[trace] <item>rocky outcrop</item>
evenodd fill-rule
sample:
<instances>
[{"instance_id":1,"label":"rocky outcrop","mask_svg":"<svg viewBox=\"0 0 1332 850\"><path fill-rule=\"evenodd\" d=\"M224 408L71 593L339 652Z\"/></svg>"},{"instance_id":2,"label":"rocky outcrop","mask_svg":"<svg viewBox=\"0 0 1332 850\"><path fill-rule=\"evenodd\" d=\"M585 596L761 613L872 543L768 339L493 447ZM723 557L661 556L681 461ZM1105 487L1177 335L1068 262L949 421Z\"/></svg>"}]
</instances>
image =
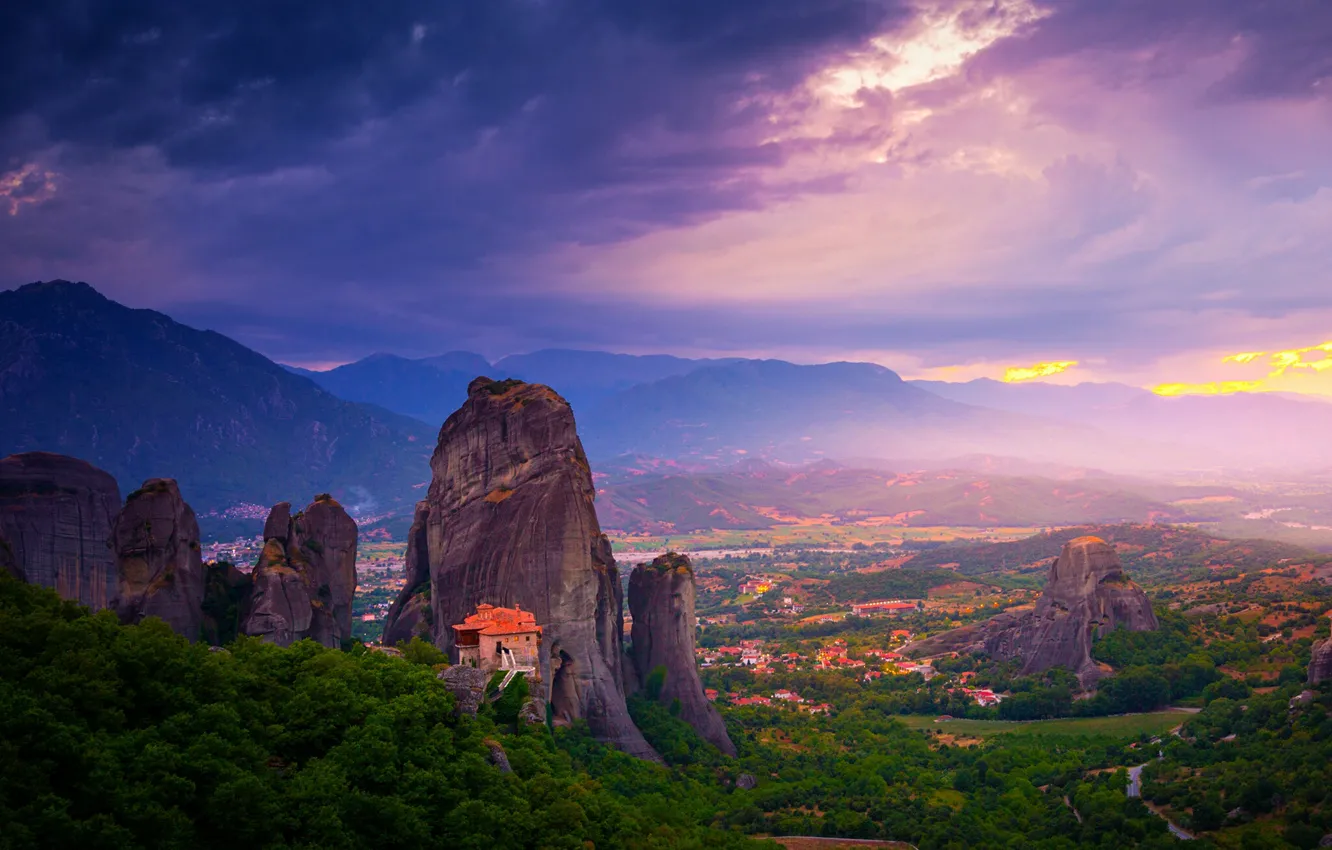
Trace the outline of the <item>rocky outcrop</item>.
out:
<instances>
[{"instance_id":1,"label":"rocky outcrop","mask_svg":"<svg viewBox=\"0 0 1332 850\"><path fill-rule=\"evenodd\" d=\"M631 754L646 758L658 758L627 714L623 685L622 601L617 568L596 517L591 474L569 404L548 387L514 380L498 381L478 377L469 387L467 402L444 423L431 461L432 479L422 517L426 531L414 557L425 557L430 569L431 633L437 645L453 654L453 628L482 603L531 611L544 630L539 675L531 686L551 704L554 723L565 725L584 718L595 736ZM401 611L411 600L400 600Z\"/></svg>"},{"instance_id":2,"label":"rocky outcrop","mask_svg":"<svg viewBox=\"0 0 1332 850\"><path fill-rule=\"evenodd\" d=\"M405 562L405 586L388 613L381 642L383 646L391 647L415 637L431 640L430 568L426 535L430 508L428 500L421 500L416 506L412 525L409 531Z\"/></svg>"},{"instance_id":3,"label":"rocky outcrop","mask_svg":"<svg viewBox=\"0 0 1332 850\"><path fill-rule=\"evenodd\" d=\"M356 568L357 527L354 521L332 497L323 494L300 513L291 516L289 503L274 505L265 524L265 544L252 575L254 585L240 631L284 647L306 637L333 648L351 638L351 607L357 581Z\"/></svg>"},{"instance_id":4,"label":"rocky outcrop","mask_svg":"<svg viewBox=\"0 0 1332 850\"><path fill-rule=\"evenodd\" d=\"M500 773L512 773L513 771L511 764L503 747L499 742L492 739L487 739L485 743L489 751L489 762L498 769Z\"/></svg>"},{"instance_id":5,"label":"rocky outcrop","mask_svg":"<svg viewBox=\"0 0 1332 850\"><path fill-rule=\"evenodd\" d=\"M918 657L952 651L982 651L1000 658L1023 660L1022 673L1031 675L1060 665L1074 672L1086 688L1105 674L1090 657L1091 641L1120 627L1134 632L1158 629L1158 621L1144 592L1126 576L1114 547L1099 538L1090 536L1069 540L1052 566L1042 595L1033 611L1020 615L1002 614L985 622L951 632L911 645L910 653Z\"/></svg>"},{"instance_id":6,"label":"rocky outcrop","mask_svg":"<svg viewBox=\"0 0 1332 850\"><path fill-rule=\"evenodd\" d=\"M1307 683L1316 684L1332 679L1332 638L1315 642L1312 648L1312 653L1309 665Z\"/></svg>"},{"instance_id":7,"label":"rocky outcrop","mask_svg":"<svg viewBox=\"0 0 1332 850\"><path fill-rule=\"evenodd\" d=\"M524 702L517 715L518 722L527 726L544 725L546 721L546 703L544 699L536 698L530 698Z\"/></svg>"},{"instance_id":8,"label":"rocky outcrop","mask_svg":"<svg viewBox=\"0 0 1332 850\"><path fill-rule=\"evenodd\" d=\"M192 641L200 639L203 620L202 605L205 587L205 573L201 558L198 523L193 511L182 497L175 479L151 479L129 495L115 522L111 540L116 559L118 578L118 598L114 606L123 623L132 624L151 616L162 618L175 632Z\"/></svg>"},{"instance_id":9,"label":"rocky outcrop","mask_svg":"<svg viewBox=\"0 0 1332 850\"><path fill-rule=\"evenodd\" d=\"M455 700L455 713L460 716L464 715L475 716L484 698L486 686L489 680L489 674L476 668L466 665L454 665L438 673L437 677L453 695Z\"/></svg>"},{"instance_id":10,"label":"rocky outcrop","mask_svg":"<svg viewBox=\"0 0 1332 850\"><path fill-rule=\"evenodd\" d=\"M647 564L636 566L630 576L628 593L632 624L630 653L638 682L656 691L657 700L667 706L679 702L678 717L693 726L700 736L728 755L735 755L736 751L718 711L707 699L696 668L695 651L695 578L691 563L686 556L668 553ZM665 674L664 681L659 681L658 667Z\"/></svg>"},{"instance_id":11,"label":"rocky outcrop","mask_svg":"<svg viewBox=\"0 0 1332 850\"><path fill-rule=\"evenodd\" d=\"M63 597L97 610L110 607L116 595L118 582L114 557L109 544L113 522L120 509L120 492L113 476L81 460L47 452L30 452L0 459L0 567L22 580L54 589Z\"/></svg>"}]
</instances>

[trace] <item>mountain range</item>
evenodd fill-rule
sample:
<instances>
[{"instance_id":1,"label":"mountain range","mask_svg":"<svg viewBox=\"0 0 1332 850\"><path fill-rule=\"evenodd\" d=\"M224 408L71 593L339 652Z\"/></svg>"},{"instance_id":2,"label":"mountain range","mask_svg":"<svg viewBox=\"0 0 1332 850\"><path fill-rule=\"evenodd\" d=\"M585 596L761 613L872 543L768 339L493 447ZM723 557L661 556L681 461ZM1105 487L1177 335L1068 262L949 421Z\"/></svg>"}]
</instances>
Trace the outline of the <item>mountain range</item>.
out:
<instances>
[{"instance_id":1,"label":"mountain range","mask_svg":"<svg viewBox=\"0 0 1332 850\"><path fill-rule=\"evenodd\" d=\"M86 284L59 281L31 284L0 295L0 455L41 449L79 457L113 474L123 492L133 491L148 477L173 477L199 512L221 511L241 503L269 504L331 491L364 514L412 504L415 486L429 479L428 459L434 443L432 429L417 420L373 406L345 401L221 334L189 328L155 311L130 309L108 299Z\"/></svg>"},{"instance_id":2,"label":"mountain range","mask_svg":"<svg viewBox=\"0 0 1332 850\"><path fill-rule=\"evenodd\" d=\"M56 281L0 292L0 454L42 449L76 455L112 472L126 492L150 476L173 475L203 515L331 491L359 517L408 513L429 473L427 456L441 422L466 398L466 386L478 375L546 382L571 401L594 470L611 472L630 455L639 480L602 483L609 526L646 527L654 523L759 527L773 519L758 508L839 516L849 510L888 516L922 510L934 523L1083 522L1179 516L1178 494L1154 493L1141 476L1166 477L1182 470L1281 466L1307 478L1332 465L1332 406L1265 394L1170 399L1119 384L1058 385L906 381L889 369L865 362L800 365L778 360L704 359L548 349L492 361L463 350L415 360L382 353L324 372L282 366L218 333L189 328L158 312L125 308L85 284ZM771 478L735 464L752 459L785 470L831 459L841 462L804 476L824 483L773 491ZM1332 507L1272 499L1283 520L1318 524ZM1089 468L1138 475L1131 482L1100 480L1069 490L1059 483ZM916 483L913 498L885 494L888 481L913 470L940 473ZM989 481L988 503L971 498L977 481Z\"/></svg>"}]
</instances>

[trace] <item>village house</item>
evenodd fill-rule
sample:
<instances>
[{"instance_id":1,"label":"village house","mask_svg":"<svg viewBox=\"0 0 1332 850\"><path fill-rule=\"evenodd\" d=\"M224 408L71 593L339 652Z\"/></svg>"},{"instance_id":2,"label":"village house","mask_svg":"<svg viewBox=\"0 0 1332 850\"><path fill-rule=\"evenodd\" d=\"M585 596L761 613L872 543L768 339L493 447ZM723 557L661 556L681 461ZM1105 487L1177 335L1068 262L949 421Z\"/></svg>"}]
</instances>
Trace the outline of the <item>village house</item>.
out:
<instances>
[{"instance_id":1,"label":"village house","mask_svg":"<svg viewBox=\"0 0 1332 850\"><path fill-rule=\"evenodd\" d=\"M520 605L510 609L483 603L477 607L476 613L467 616L462 624L454 624L456 664L469 665L485 671L538 668L542 629L536 622L533 613L521 610Z\"/></svg>"}]
</instances>

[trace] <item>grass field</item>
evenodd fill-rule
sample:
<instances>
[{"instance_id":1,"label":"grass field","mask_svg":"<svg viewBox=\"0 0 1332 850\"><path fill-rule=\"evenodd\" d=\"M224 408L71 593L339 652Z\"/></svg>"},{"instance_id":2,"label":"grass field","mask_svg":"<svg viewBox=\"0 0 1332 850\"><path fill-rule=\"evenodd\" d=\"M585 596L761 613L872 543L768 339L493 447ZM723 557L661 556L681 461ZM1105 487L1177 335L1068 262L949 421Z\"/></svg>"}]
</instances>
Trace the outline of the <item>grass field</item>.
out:
<instances>
[{"instance_id":1,"label":"grass field","mask_svg":"<svg viewBox=\"0 0 1332 850\"><path fill-rule=\"evenodd\" d=\"M1041 736L1109 735L1117 737L1132 738L1144 733L1159 735L1169 731L1193 715L1187 712L1169 710L1160 712L1106 717L1076 718L1021 722L958 719L936 722L933 716L903 716L896 718L912 728L937 730L952 735L980 738L1001 734L1015 734Z\"/></svg>"}]
</instances>

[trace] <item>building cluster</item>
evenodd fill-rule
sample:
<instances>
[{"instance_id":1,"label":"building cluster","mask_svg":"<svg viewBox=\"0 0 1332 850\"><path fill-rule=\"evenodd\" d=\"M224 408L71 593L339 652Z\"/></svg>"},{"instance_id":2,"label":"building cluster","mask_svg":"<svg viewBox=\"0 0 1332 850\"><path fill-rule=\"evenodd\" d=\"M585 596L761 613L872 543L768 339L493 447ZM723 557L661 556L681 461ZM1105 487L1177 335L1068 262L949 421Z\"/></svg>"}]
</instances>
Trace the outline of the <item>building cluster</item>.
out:
<instances>
[{"instance_id":1,"label":"building cluster","mask_svg":"<svg viewBox=\"0 0 1332 850\"><path fill-rule=\"evenodd\" d=\"M782 689L774 692L771 697L761 696L741 696L737 693L727 694L730 704L741 707L754 706L772 707L785 705L810 714L829 714L833 706L827 703L812 703L791 690ZM716 699L716 691L710 691L709 699Z\"/></svg>"}]
</instances>

